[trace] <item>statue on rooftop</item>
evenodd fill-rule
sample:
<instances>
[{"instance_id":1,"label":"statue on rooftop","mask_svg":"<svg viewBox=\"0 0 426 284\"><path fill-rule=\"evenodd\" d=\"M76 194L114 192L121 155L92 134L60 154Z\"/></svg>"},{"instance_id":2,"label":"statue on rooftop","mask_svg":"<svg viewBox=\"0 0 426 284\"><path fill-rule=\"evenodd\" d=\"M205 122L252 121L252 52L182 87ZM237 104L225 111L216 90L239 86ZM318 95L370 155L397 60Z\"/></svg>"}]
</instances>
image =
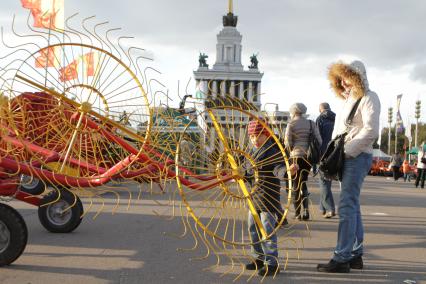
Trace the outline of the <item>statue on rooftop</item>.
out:
<instances>
[{"instance_id":1,"label":"statue on rooftop","mask_svg":"<svg viewBox=\"0 0 426 284\"><path fill-rule=\"evenodd\" d=\"M209 56L204 53L200 53L199 58L199 67L207 67L209 66L206 61L206 57L207 59L208 57Z\"/></svg>"},{"instance_id":2,"label":"statue on rooftop","mask_svg":"<svg viewBox=\"0 0 426 284\"><path fill-rule=\"evenodd\" d=\"M247 68L252 69L258 69L258 63L257 54L253 54L250 58L251 65Z\"/></svg>"}]
</instances>

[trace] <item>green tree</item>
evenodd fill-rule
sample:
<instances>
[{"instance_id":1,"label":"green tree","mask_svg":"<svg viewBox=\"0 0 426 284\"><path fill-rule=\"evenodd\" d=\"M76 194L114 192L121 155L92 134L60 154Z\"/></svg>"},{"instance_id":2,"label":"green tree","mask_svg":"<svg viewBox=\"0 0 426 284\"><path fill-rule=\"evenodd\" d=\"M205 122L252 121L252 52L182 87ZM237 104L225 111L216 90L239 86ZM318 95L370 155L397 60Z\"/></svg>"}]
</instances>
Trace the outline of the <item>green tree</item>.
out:
<instances>
[{"instance_id":1,"label":"green tree","mask_svg":"<svg viewBox=\"0 0 426 284\"><path fill-rule=\"evenodd\" d=\"M389 128L386 127L382 129L381 136L381 143L380 148L383 152L388 153L388 142ZM421 141L426 141L426 123L419 123L418 130L418 141L419 145L423 142ZM397 147L398 151L402 152L403 151L404 143L406 144L408 150L408 143L409 145L408 138L404 135L406 134L400 133L402 134L398 134L398 143ZM390 153L392 154L394 153L395 145L395 129L393 126L391 129L391 149ZM415 133L415 124L411 124L412 141L411 146L414 147Z\"/></svg>"},{"instance_id":2,"label":"green tree","mask_svg":"<svg viewBox=\"0 0 426 284\"><path fill-rule=\"evenodd\" d=\"M426 141L426 123L420 123L419 121L418 130L418 142L419 146L423 141ZM413 145L414 143L414 139L415 125L413 125L412 127Z\"/></svg>"}]
</instances>

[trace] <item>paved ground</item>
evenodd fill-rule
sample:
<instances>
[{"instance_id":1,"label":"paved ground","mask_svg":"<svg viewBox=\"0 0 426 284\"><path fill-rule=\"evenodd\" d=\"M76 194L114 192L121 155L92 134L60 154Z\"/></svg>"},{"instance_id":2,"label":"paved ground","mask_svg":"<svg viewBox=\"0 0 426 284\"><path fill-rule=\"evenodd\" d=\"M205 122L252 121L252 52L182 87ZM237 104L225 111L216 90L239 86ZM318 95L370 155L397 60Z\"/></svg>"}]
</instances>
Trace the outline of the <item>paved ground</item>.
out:
<instances>
[{"instance_id":1,"label":"paved ground","mask_svg":"<svg viewBox=\"0 0 426 284\"><path fill-rule=\"evenodd\" d=\"M211 257L201 261L188 259L203 255L199 251L193 252L177 251L177 248L190 248L194 246L193 239L172 237L171 233L182 234L182 226L179 219L156 216L166 210L165 202L158 203L153 200L167 198L143 195L141 201L135 201L127 211L125 206L119 207L115 214L109 213L114 209L115 201L112 195L105 198L105 212L93 219L97 210L101 207L101 202L95 202L90 212L76 231L65 235L48 233L39 223L36 209L21 202L11 202L12 206L18 209L25 219L29 230L29 238L28 245L23 255L10 267L0 268L0 283L179 283L231 283L241 270L229 265L219 269L205 270L210 266L215 264L215 259ZM412 185L401 181L395 182L382 177L368 177L362 195L362 212L366 229L365 269L341 275L317 273L315 268L317 263L328 261L336 241L337 218L327 220L317 217L315 221L309 222L310 236L303 239L304 248L298 260L296 254L291 254L286 271L277 276L274 280L268 279L265 283L426 283L426 190L416 189ZM316 203L318 199L318 187L314 181L310 181L311 199ZM251 275L246 271L236 282L245 283ZM338 189L335 184L333 189L336 200L338 197ZM256 284L261 278L255 277L250 280ZM299 228L305 228L305 224L301 223ZM85 207L89 206L86 200ZM223 275L226 270L230 271Z\"/></svg>"}]
</instances>

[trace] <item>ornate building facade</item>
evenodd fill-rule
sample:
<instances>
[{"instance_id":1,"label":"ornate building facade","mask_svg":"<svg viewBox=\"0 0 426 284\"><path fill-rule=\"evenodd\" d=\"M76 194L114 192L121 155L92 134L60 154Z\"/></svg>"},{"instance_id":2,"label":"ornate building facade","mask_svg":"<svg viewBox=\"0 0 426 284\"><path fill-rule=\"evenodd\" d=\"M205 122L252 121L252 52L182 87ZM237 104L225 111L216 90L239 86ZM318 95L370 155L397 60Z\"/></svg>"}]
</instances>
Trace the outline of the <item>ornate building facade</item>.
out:
<instances>
[{"instance_id":1,"label":"ornate building facade","mask_svg":"<svg viewBox=\"0 0 426 284\"><path fill-rule=\"evenodd\" d=\"M241 62L242 58L242 36L236 27L239 18L233 14L232 5L232 0L230 0L228 15L223 16L223 28L217 36L216 53L216 61L211 69L205 60L208 56L204 54L200 54L199 65L198 69L194 72L194 77L196 81L197 94L197 98L203 100L208 105L210 101L214 101L221 98L229 97L244 100L253 105L255 108L260 109L261 105L261 81L263 74L259 71L258 66L257 56L253 54L251 58L251 65L245 70Z\"/></svg>"}]
</instances>

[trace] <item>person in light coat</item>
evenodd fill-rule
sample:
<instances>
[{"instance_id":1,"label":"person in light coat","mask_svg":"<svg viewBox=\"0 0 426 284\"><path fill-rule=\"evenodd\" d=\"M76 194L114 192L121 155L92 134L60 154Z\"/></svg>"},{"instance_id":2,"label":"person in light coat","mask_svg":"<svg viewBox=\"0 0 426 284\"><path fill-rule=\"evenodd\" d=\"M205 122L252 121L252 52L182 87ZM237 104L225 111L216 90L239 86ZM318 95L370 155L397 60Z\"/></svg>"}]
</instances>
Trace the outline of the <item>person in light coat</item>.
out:
<instances>
[{"instance_id":1,"label":"person in light coat","mask_svg":"<svg viewBox=\"0 0 426 284\"><path fill-rule=\"evenodd\" d=\"M307 110L306 106L302 103L295 103L290 108L291 121L287 124L285 135L285 147L291 150L290 157L299 166L295 178L294 189L292 193L295 210L295 219L302 220L308 220L310 219L307 180L312 166L307 159L307 152L309 144L310 135L311 131L321 146L322 140L321 136L315 122L307 119L304 116ZM303 211L301 210L303 204Z\"/></svg>"},{"instance_id":2,"label":"person in light coat","mask_svg":"<svg viewBox=\"0 0 426 284\"><path fill-rule=\"evenodd\" d=\"M342 180L340 184L341 192L339 202L339 222L337 238L337 242L332 259L326 264L318 264L317 271L330 273L339 272L347 273L351 269L363 269L363 250L364 230L361 216L360 203L360 194L364 179L371 167L372 159L373 144L379 135L380 101L378 95L369 89L365 66L361 61L354 61L349 64L338 62L330 65L328 77L333 90L341 101L340 111L336 117L333 137L348 131L344 144L345 157ZM360 101L351 124L347 125L347 119L353 107L359 99Z\"/></svg>"},{"instance_id":3,"label":"person in light coat","mask_svg":"<svg viewBox=\"0 0 426 284\"><path fill-rule=\"evenodd\" d=\"M415 183L415 185L416 189L419 185L420 183L422 189L423 187L424 189L426 174L426 163L424 163L422 162L422 158L426 158L426 154L425 147L426 142L423 142L420 147L418 152L417 171L417 175Z\"/></svg>"}]
</instances>

